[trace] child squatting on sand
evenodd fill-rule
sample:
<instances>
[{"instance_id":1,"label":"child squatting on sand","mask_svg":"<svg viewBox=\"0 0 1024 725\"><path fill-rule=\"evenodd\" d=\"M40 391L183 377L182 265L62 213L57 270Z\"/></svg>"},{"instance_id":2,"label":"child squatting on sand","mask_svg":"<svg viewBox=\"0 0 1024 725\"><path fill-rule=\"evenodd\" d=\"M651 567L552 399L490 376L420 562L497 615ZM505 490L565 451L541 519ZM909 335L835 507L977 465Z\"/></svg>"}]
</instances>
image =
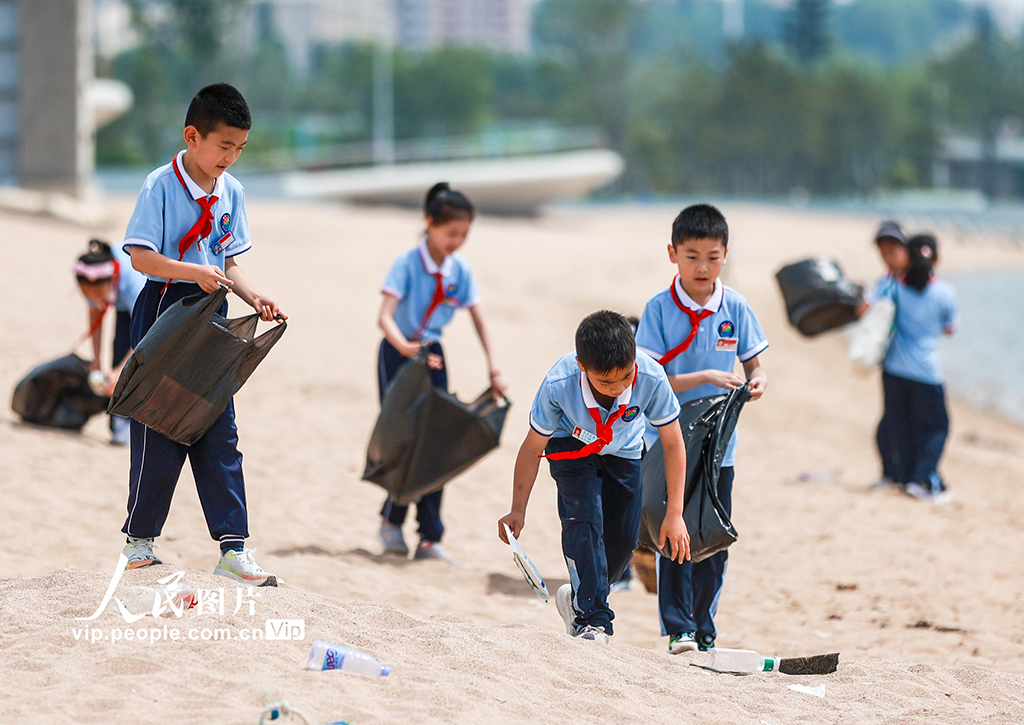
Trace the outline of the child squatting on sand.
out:
<instances>
[{"instance_id":1,"label":"child squatting on sand","mask_svg":"<svg viewBox=\"0 0 1024 725\"><path fill-rule=\"evenodd\" d=\"M576 351L560 358L544 378L531 409L530 427L515 462L511 511L498 521L498 536L506 543L505 524L517 538L524 529L528 502L538 473L540 457L546 457L557 488L562 548L571 581L556 592L556 605L569 635L606 644L613 633L613 612L608 603L610 583L618 580L629 563L639 537L642 503L641 459L646 420L657 428L664 449L668 504L659 535L659 546L669 546L673 559L681 563L689 558L689 538L682 516L686 464L685 447L677 420L681 409L661 365L637 348L631 327L623 315L603 310L584 318L575 334Z\"/></svg>"},{"instance_id":2,"label":"child squatting on sand","mask_svg":"<svg viewBox=\"0 0 1024 725\"><path fill-rule=\"evenodd\" d=\"M180 299L202 292L211 293L225 285L260 314L264 321L287 318L275 301L256 291L234 257L252 248L242 185L226 171L238 158L247 141L252 117L242 94L226 83L202 88L193 99L186 114L184 136L187 147L164 166L151 173L143 185L125 235L124 248L131 256L132 265L149 278L136 302L131 321L131 344L135 348L162 313ZM248 536L246 500L233 403L229 404L211 429L192 446L182 445L132 419L131 424L131 462L127 518L122 530L128 537L124 552L130 569L162 563L154 554L154 539L160 535L183 462L189 458L210 534L220 544L221 558L213 574L256 586L277 586L277 579L263 570L243 543ZM227 315L226 300L219 313Z\"/></svg>"}]
</instances>

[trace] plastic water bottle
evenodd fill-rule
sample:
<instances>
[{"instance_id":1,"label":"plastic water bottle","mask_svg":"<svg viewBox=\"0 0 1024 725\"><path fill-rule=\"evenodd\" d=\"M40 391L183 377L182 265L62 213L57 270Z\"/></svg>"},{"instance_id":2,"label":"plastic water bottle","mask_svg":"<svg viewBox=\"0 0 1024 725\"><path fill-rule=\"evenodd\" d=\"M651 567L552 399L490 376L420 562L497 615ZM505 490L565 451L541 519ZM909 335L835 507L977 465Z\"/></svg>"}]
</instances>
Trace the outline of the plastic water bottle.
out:
<instances>
[{"instance_id":1,"label":"plastic water bottle","mask_svg":"<svg viewBox=\"0 0 1024 725\"><path fill-rule=\"evenodd\" d=\"M315 670L338 670L366 676L386 676L390 674L391 668L383 665L372 656L357 650L319 640L313 642L306 669Z\"/></svg>"},{"instance_id":2,"label":"plastic water bottle","mask_svg":"<svg viewBox=\"0 0 1024 725\"><path fill-rule=\"evenodd\" d=\"M706 666L724 672L752 673L777 671L780 658L763 656L755 651L717 648L712 649Z\"/></svg>"},{"instance_id":3,"label":"plastic water bottle","mask_svg":"<svg viewBox=\"0 0 1024 725\"><path fill-rule=\"evenodd\" d=\"M195 606L197 599L195 592L191 587L180 582L176 582L156 587L146 586L134 586L127 588L115 596L129 613L135 615L152 613L155 602L159 602L163 614L186 610Z\"/></svg>"}]
</instances>

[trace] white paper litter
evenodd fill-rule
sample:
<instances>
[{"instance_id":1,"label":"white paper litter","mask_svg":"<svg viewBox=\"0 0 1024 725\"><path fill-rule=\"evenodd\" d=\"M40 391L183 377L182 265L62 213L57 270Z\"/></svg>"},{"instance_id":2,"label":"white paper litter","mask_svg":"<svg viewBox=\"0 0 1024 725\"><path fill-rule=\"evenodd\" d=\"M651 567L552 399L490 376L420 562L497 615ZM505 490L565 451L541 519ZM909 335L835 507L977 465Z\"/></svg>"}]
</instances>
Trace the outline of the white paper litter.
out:
<instances>
[{"instance_id":1,"label":"white paper litter","mask_svg":"<svg viewBox=\"0 0 1024 725\"><path fill-rule=\"evenodd\" d=\"M816 687L810 687L798 684L793 684L788 686L790 690L822 698L825 698L825 685L823 684Z\"/></svg>"}]
</instances>

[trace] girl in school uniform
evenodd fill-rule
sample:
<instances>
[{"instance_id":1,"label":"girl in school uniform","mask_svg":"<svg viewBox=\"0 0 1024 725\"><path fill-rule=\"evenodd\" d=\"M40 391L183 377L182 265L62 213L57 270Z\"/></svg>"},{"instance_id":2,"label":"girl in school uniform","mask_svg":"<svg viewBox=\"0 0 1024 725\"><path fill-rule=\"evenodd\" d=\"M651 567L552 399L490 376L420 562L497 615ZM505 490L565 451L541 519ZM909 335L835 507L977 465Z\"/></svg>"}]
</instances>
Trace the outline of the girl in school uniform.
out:
<instances>
[{"instance_id":1,"label":"girl in school uniform","mask_svg":"<svg viewBox=\"0 0 1024 725\"><path fill-rule=\"evenodd\" d=\"M465 195L441 181L430 189L425 200L426 232L417 247L401 255L393 265L381 289L383 297L378 324L385 337L379 349L378 370L379 391L382 402L389 383L401 367L426 348L433 386L448 390L447 373L443 348L440 343L443 328L449 323L457 309L468 308L487 361L491 385L496 396L505 396L505 385L495 364L475 282L468 262L456 253L465 243L475 214L474 206ZM413 558L452 561L440 544L444 529L440 514L443 489L420 498L416 505L420 540ZM397 505L389 497L381 512L382 519L378 537L385 552L407 556L409 551L401 531L409 507Z\"/></svg>"},{"instance_id":2,"label":"girl in school uniform","mask_svg":"<svg viewBox=\"0 0 1024 725\"><path fill-rule=\"evenodd\" d=\"M892 463L894 479L910 496L940 504L949 500L946 487L937 470L949 429L938 347L938 339L955 331L958 320L958 309L955 293L951 285L935 277L934 269L938 261L937 241L932 235L917 235L907 243L910 265L892 292L896 307L893 337L883 363L884 412L881 427L888 437L895 459Z\"/></svg>"},{"instance_id":3,"label":"girl in school uniform","mask_svg":"<svg viewBox=\"0 0 1024 725\"><path fill-rule=\"evenodd\" d=\"M90 371L102 371L101 360L101 342L103 322L107 311L112 307L116 310L111 371L106 376L105 394L110 394L131 351L129 335L131 311L146 279L131 266L128 256L119 248L114 251L109 244L97 239L89 241L89 251L78 258L73 269L81 292L87 303L89 324L87 337L91 339L93 356ZM129 441L129 420L120 416L110 416L111 443L115 445L127 445Z\"/></svg>"}]
</instances>

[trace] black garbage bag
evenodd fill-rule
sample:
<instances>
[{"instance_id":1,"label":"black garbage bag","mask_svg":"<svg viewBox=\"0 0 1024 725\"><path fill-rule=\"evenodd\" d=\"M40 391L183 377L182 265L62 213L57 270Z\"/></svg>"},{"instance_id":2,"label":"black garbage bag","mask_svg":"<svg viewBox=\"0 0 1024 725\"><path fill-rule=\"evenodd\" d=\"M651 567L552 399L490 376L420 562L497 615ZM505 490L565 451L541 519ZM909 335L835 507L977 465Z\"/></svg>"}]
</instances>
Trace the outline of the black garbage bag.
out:
<instances>
[{"instance_id":1,"label":"black garbage bag","mask_svg":"<svg viewBox=\"0 0 1024 725\"><path fill-rule=\"evenodd\" d=\"M12 409L24 422L42 426L78 430L84 426L91 416L103 412L107 406L107 398L98 396L92 391L88 383L88 363L73 353L39 365L16 385L12 399Z\"/></svg>"},{"instance_id":2,"label":"black garbage bag","mask_svg":"<svg viewBox=\"0 0 1024 725\"><path fill-rule=\"evenodd\" d=\"M421 356L402 367L386 391L381 410L369 442L363 479L380 485L397 504L406 505L442 487L498 445L510 404L507 400L499 404L494 401L490 388L471 403L464 403L453 395L432 386L426 358Z\"/></svg>"},{"instance_id":3,"label":"black garbage bag","mask_svg":"<svg viewBox=\"0 0 1024 725\"><path fill-rule=\"evenodd\" d=\"M717 487L723 459L740 413L749 396L748 387L744 385L727 394L697 399L683 404L679 421L686 447L687 465L683 516L690 538L691 561L696 563L728 547L737 540L738 535L718 496ZM659 552L657 541L667 508L667 487L662 446L659 439L646 453L643 460L643 501L640 546ZM670 550L660 550L664 556L671 556Z\"/></svg>"},{"instance_id":4,"label":"black garbage bag","mask_svg":"<svg viewBox=\"0 0 1024 725\"><path fill-rule=\"evenodd\" d=\"M863 287L847 280L837 262L820 256L785 266L777 272L776 278L785 302L789 320L804 336L814 336L843 326L857 320L856 309L863 298Z\"/></svg>"},{"instance_id":5,"label":"black garbage bag","mask_svg":"<svg viewBox=\"0 0 1024 725\"><path fill-rule=\"evenodd\" d=\"M136 348L123 370L110 401L108 412L135 419L178 443L192 445L206 433L225 409L230 399L241 387L283 334L287 325L283 323L257 337L258 313L230 320L217 313L227 294L227 288L222 288L211 294L196 294L178 301L161 314Z\"/></svg>"}]
</instances>

